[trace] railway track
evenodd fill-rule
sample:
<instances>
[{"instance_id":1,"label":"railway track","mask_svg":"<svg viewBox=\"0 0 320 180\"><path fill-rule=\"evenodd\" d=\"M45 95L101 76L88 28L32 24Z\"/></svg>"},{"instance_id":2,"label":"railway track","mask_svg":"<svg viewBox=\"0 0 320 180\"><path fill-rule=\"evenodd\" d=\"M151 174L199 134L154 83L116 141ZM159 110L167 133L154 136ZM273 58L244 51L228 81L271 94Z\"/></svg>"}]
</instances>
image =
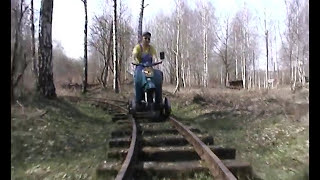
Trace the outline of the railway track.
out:
<instances>
[{"instance_id":1,"label":"railway track","mask_svg":"<svg viewBox=\"0 0 320 180\"><path fill-rule=\"evenodd\" d=\"M118 180L127 179L151 180L158 179L197 179L197 177L209 177L206 179L219 179L223 180L246 179L255 179L252 173L252 169L249 163L235 160L236 152L235 148L226 148L218 146L214 144L214 138L205 132L191 126L183 124L174 117L170 117L164 122L154 122L147 118L142 117L134 118L127 112L127 102L116 100L116 101L91 98L86 99L96 106L102 108L112 115L113 122L117 124L117 130L113 131L109 143L108 159L100 164L97 169L97 179L114 179Z\"/></svg>"}]
</instances>

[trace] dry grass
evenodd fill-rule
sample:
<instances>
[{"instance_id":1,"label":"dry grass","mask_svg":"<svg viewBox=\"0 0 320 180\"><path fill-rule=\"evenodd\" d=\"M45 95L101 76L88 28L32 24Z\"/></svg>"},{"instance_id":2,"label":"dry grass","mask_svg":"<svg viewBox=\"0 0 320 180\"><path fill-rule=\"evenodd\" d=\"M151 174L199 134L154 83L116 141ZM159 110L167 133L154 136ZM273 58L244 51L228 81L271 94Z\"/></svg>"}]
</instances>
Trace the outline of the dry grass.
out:
<instances>
[{"instance_id":1,"label":"dry grass","mask_svg":"<svg viewBox=\"0 0 320 180\"><path fill-rule=\"evenodd\" d=\"M110 132L114 127L110 116L101 109L87 103L79 102L71 102L60 97L54 100L48 100L35 97L19 102L22 106L13 103L11 109L11 179L93 179L95 176L95 169L98 164L106 158L106 149L107 151L106 140L109 138Z\"/></svg>"},{"instance_id":2,"label":"dry grass","mask_svg":"<svg viewBox=\"0 0 320 180\"><path fill-rule=\"evenodd\" d=\"M200 88L182 89L173 96L174 86L164 86L164 94L172 103L173 113L180 118L207 131L214 136L216 144L224 146L237 148L237 158L249 161L258 175L264 179L303 179L308 172L309 156L309 90L303 89L292 94L289 88L274 89L267 91L252 91L212 88L206 89ZM11 158L13 163L11 172L15 174L16 179L26 176L35 177L67 178L87 179L92 176L94 164L104 157L105 150L93 140L101 136L100 141L111 131L110 120L105 120L109 127L106 131L101 129L101 125L96 122L103 122L105 115L103 111L86 104L73 104L64 100L56 101L49 101L43 100L38 102L31 97L27 97L18 104L12 105L11 110L12 133L11 138L14 146ZM133 97L133 85L125 85L121 87L121 93L116 95L110 86L106 89L97 88L91 89L86 95L82 95L80 90L70 90L62 89L57 84L56 88L58 97L71 95L93 97L106 99L126 101ZM80 151L91 144L100 148L92 148L89 153ZM98 129L102 134L89 134ZM64 148L70 146L66 140L71 141L72 149ZM86 137L84 142L80 137ZM72 153L79 150L81 153Z\"/></svg>"},{"instance_id":3,"label":"dry grass","mask_svg":"<svg viewBox=\"0 0 320 180\"><path fill-rule=\"evenodd\" d=\"M270 180L277 179L304 179L308 177L309 157L309 95L308 91L304 89L294 94L291 93L289 88L275 89L267 91L252 91L224 89L198 89L182 90L171 98L175 115L191 123L196 126L206 130L215 137L215 142L220 145L237 148L237 158L248 161L252 164L255 171L261 178Z\"/></svg>"}]
</instances>

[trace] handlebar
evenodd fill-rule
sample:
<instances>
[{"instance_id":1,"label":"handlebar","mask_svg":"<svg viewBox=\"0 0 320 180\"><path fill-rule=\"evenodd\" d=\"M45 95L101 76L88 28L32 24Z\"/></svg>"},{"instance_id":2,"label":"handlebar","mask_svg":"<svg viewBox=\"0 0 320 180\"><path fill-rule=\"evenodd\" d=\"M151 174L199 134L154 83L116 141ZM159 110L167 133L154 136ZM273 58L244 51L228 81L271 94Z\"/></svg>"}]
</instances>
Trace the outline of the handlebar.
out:
<instances>
[{"instance_id":1,"label":"handlebar","mask_svg":"<svg viewBox=\"0 0 320 180\"><path fill-rule=\"evenodd\" d=\"M158 62L149 64L143 63L135 64L137 63L132 62L133 65L140 66L138 65L145 67L151 67L162 63L162 61L160 61Z\"/></svg>"}]
</instances>

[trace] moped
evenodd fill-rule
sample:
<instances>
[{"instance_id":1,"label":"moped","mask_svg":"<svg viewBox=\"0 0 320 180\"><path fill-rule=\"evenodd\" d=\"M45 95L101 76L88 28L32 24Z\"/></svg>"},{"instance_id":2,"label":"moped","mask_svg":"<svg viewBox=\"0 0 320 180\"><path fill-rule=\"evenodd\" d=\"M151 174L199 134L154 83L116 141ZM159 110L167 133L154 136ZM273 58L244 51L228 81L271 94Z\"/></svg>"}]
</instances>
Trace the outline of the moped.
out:
<instances>
[{"instance_id":1,"label":"moped","mask_svg":"<svg viewBox=\"0 0 320 180\"><path fill-rule=\"evenodd\" d=\"M131 64L138 66L142 66L142 75L136 80L139 85L139 90L142 90L137 93L143 93L145 98L138 103L134 100L129 101L129 111L134 117L138 115L145 117L150 117L156 119L160 118L161 119L165 119L170 116L171 112L171 107L169 101L166 97L162 100L162 86L163 76L161 71L152 67L162 63L162 61L164 58L164 52L160 52L160 56L161 62L152 63L152 60L137 64L133 63ZM158 98L158 103L157 101ZM160 98L160 103L159 101Z\"/></svg>"}]
</instances>

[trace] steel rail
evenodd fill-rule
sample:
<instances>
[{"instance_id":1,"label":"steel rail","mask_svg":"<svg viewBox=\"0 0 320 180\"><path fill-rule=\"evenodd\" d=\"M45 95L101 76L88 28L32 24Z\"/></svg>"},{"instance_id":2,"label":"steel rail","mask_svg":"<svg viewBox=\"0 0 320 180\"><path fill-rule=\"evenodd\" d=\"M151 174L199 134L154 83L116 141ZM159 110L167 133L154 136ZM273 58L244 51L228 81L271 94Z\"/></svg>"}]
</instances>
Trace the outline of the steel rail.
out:
<instances>
[{"instance_id":1,"label":"steel rail","mask_svg":"<svg viewBox=\"0 0 320 180\"><path fill-rule=\"evenodd\" d=\"M132 117L131 117L133 129L132 130L132 136L130 146L126 157L124 163L123 163L121 168L116 177L115 180L120 180L129 179L130 176L132 172L131 173L130 169L132 165L133 159L135 158L134 155L136 149L137 133L137 129L135 121L136 120Z\"/></svg>"},{"instance_id":2,"label":"steel rail","mask_svg":"<svg viewBox=\"0 0 320 180\"><path fill-rule=\"evenodd\" d=\"M169 117L170 121L178 131L179 133L183 135L188 142L193 145L197 153L201 158L201 159L205 161L209 170L215 179L222 180L235 180L237 179L230 171L214 153L210 149L210 148L206 145L191 131L180 122L173 117ZM134 158L135 152L137 145L136 146L137 136L137 129L135 120L131 115L132 125L132 136L130 146L126 157L123 164L122 164L121 168L116 177L115 180L125 180L130 179L131 173L130 169ZM106 102L106 100L102 101L95 98L89 98L93 101L104 103L117 107L121 109L126 112L128 112L127 109L117 105Z\"/></svg>"},{"instance_id":3,"label":"steel rail","mask_svg":"<svg viewBox=\"0 0 320 180\"><path fill-rule=\"evenodd\" d=\"M132 122L132 131L130 147L129 146L128 152L124 161L115 179L116 180L125 180L130 179L131 174L132 176L132 171L129 169L132 168L132 163L135 157L135 153L137 145L137 128L135 120L131 115L130 118ZM106 104L112 105L121 109L126 112L128 112L127 109L124 108L120 106L106 102L107 101L101 101L104 103L108 103Z\"/></svg>"},{"instance_id":4,"label":"steel rail","mask_svg":"<svg viewBox=\"0 0 320 180\"><path fill-rule=\"evenodd\" d=\"M125 180L130 179L131 174L132 176L132 171L129 169L132 168L132 163L135 157L135 152L137 145L137 128L135 120L131 115L130 118L132 122L132 132L130 146L128 150L128 152L124 161L115 179L116 180ZM119 108L127 113L128 112L127 109L117 105L109 103L106 99L103 99L102 101L96 98L86 98L89 100L102 103L105 103L113 106Z\"/></svg>"},{"instance_id":5,"label":"steel rail","mask_svg":"<svg viewBox=\"0 0 320 180\"><path fill-rule=\"evenodd\" d=\"M171 122L176 128L179 132L181 134L186 138L189 143L193 145L196 151L201 158L201 159L205 161L211 173L215 178L215 179L222 180L235 180L237 179L230 171L215 154L211 151L209 147L204 144L197 136L181 123L172 117L170 117Z\"/></svg>"}]
</instances>

